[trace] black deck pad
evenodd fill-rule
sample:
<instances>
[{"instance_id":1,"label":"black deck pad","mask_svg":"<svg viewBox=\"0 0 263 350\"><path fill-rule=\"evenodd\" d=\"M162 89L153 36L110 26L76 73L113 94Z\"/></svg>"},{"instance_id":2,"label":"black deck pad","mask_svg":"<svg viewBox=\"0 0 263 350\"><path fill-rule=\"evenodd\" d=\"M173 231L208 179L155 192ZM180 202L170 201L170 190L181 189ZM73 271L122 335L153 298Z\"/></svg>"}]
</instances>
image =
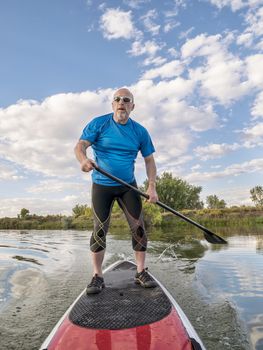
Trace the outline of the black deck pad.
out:
<instances>
[{"instance_id":1,"label":"black deck pad","mask_svg":"<svg viewBox=\"0 0 263 350\"><path fill-rule=\"evenodd\" d=\"M144 288L134 283L134 278L136 271L135 265L127 261L123 261L122 263L104 275L104 278L106 286L101 293L94 295L89 295L83 294L74 306L70 313L69 318L71 322L82 327L100 329L125 329L152 323L160 320L167 316L171 311L172 306L170 301L160 287L152 288Z\"/></svg>"}]
</instances>

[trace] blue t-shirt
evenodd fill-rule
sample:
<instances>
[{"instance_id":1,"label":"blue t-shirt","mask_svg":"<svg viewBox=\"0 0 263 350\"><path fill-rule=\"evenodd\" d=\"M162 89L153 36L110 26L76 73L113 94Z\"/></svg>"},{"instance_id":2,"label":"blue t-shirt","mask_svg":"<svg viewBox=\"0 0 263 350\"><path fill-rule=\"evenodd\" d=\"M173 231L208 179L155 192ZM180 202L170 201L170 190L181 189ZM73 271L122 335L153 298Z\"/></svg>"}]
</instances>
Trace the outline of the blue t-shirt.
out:
<instances>
[{"instance_id":1,"label":"blue t-shirt","mask_svg":"<svg viewBox=\"0 0 263 350\"><path fill-rule=\"evenodd\" d=\"M94 118L91 122L86 125L80 138L81 140L85 140L91 142L96 164L109 173L131 184L135 180L134 175L134 165L139 150L144 158L152 154L155 150L148 132L144 127L130 118L125 125L114 122L113 113L109 114ZM108 186L116 186L121 184L114 181L94 170L92 174L92 178L95 183Z\"/></svg>"}]
</instances>

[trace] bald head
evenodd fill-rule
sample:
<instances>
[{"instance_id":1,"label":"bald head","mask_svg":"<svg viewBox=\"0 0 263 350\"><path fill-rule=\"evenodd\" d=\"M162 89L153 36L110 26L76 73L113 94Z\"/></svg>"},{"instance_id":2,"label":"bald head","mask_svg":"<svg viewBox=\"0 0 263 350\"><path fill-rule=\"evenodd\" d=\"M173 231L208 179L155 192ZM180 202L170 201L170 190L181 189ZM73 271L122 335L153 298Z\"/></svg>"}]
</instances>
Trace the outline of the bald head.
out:
<instances>
[{"instance_id":1,"label":"bald head","mask_svg":"<svg viewBox=\"0 0 263 350\"><path fill-rule=\"evenodd\" d=\"M132 101L134 101L134 99L133 95L130 91L129 89L125 88L121 88L119 89L114 93L114 97L117 96L127 96L132 98Z\"/></svg>"}]
</instances>

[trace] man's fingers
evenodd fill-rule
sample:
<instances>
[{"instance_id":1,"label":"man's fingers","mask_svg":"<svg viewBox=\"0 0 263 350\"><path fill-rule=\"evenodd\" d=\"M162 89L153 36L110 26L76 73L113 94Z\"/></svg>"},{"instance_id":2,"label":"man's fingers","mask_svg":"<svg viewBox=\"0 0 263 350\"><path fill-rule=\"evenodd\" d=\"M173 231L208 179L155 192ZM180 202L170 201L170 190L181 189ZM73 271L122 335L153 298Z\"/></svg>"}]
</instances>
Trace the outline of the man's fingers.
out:
<instances>
[{"instance_id":1,"label":"man's fingers","mask_svg":"<svg viewBox=\"0 0 263 350\"><path fill-rule=\"evenodd\" d=\"M158 199L158 197L156 196L150 196L148 200L147 201L147 202L152 203L156 203Z\"/></svg>"},{"instance_id":2,"label":"man's fingers","mask_svg":"<svg viewBox=\"0 0 263 350\"><path fill-rule=\"evenodd\" d=\"M88 159L84 160L81 164L81 170L87 172L92 171L90 170L94 169L95 162L91 161L93 160Z\"/></svg>"}]
</instances>

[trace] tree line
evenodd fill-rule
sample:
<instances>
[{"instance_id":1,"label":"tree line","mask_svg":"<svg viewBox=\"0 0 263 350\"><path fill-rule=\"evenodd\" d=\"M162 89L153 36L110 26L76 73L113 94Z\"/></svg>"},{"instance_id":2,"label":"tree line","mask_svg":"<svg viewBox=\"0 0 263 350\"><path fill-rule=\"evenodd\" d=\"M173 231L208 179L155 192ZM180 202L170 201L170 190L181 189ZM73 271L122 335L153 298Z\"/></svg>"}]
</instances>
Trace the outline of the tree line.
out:
<instances>
[{"instance_id":1,"label":"tree line","mask_svg":"<svg viewBox=\"0 0 263 350\"><path fill-rule=\"evenodd\" d=\"M204 202L200 198L200 194L202 190L202 186L196 186L192 185L178 177L173 177L172 173L168 172L164 172L161 176L157 176L156 181L156 187L159 198L160 201L177 210L190 209L204 209ZM208 209L222 209L227 207L227 202L223 199L219 199L217 195L213 194L206 197L206 204ZM256 206L263 206L263 186L256 186L250 190L251 199ZM92 209L86 205L81 205L77 204L72 210L74 216L77 217L84 215L88 217L92 215ZM29 213L28 209L23 208L20 213L20 217L22 218L26 217ZM146 180L140 188L141 191L146 192L148 185L148 180ZM117 210L116 205L113 210L113 212Z\"/></svg>"},{"instance_id":2,"label":"tree line","mask_svg":"<svg viewBox=\"0 0 263 350\"><path fill-rule=\"evenodd\" d=\"M160 201L177 210L192 209L203 209L205 206L204 202L199 198L202 190L202 186L196 186L192 185L178 177L174 177L171 172L164 172L161 176L157 176L156 181L156 187L159 198ZM227 204L225 200L219 198L216 194L207 196L205 201L207 209L223 209L227 207ZM263 186L256 186L250 190L251 199L256 206L263 206ZM86 205L76 205L73 209L73 215L77 217L83 215L91 216L91 209ZM148 185L148 180L145 180L143 184L140 188L141 191L146 192ZM115 210L117 210L114 206Z\"/></svg>"},{"instance_id":3,"label":"tree line","mask_svg":"<svg viewBox=\"0 0 263 350\"><path fill-rule=\"evenodd\" d=\"M187 209L200 209L204 208L204 203L200 199L200 194L202 190L202 186L194 186L181 179L178 177L173 177L172 173L164 172L162 175L157 177L156 184L157 191L160 201L178 210ZM217 195L210 195L206 197L206 204L208 209L222 209L227 207L227 204L224 199L219 199ZM250 190L251 199L256 206L263 206L263 186L256 186ZM142 191L146 191L148 184L148 180L146 180L141 188Z\"/></svg>"},{"instance_id":4,"label":"tree line","mask_svg":"<svg viewBox=\"0 0 263 350\"><path fill-rule=\"evenodd\" d=\"M160 201L177 210L192 209L202 209L205 207L204 203L200 198L200 194L202 190L202 186L196 186L192 185L178 177L174 177L171 172L165 172L156 178L156 187L159 198ZM218 198L218 196L214 194L206 197L206 207L209 209L223 209L227 207L226 200ZM83 216L92 219L92 209L86 205L81 205L77 204L72 210L73 217L78 218ZM251 199L256 206L259 207L263 206L263 187L258 185L250 190ZM160 220L161 212L165 210L156 206L147 204L148 205L144 205L144 210L148 216L157 222ZM33 219L37 217L36 215L30 215L28 209L22 208L18 215L18 219ZM146 192L148 185L148 180L146 180L140 188L141 191ZM119 210L116 202L113 208L113 215L118 214ZM64 217L63 221L67 221Z\"/></svg>"}]
</instances>

